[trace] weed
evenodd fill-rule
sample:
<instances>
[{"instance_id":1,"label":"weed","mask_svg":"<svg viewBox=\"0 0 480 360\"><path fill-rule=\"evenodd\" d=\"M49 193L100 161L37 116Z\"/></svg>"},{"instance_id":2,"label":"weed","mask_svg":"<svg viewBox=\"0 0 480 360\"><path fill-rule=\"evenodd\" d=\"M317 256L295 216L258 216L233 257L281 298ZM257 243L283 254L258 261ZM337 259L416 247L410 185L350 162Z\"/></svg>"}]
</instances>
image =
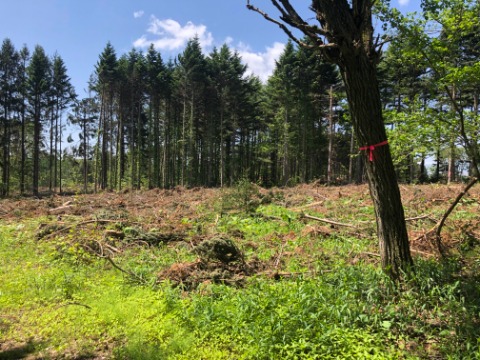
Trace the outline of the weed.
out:
<instances>
[{"instance_id":1,"label":"weed","mask_svg":"<svg viewBox=\"0 0 480 360\"><path fill-rule=\"evenodd\" d=\"M321 230L324 225L308 224L309 232L302 218L284 205L316 203L318 190L298 201L284 197L281 191L265 195L257 193L254 186L243 184L243 189L226 201L222 218L207 206L201 208L201 217L191 211L194 206L171 207L173 213L164 212L158 223L145 226L128 227L123 225L156 220L152 217L141 218L136 211L134 221L124 208L96 214L103 219L126 219L112 226L113 230L124 233L124 238L103 239L105 226L86 226L50 236L51 231L39 242L35 237L40 223L49 224L55 219L30 219L24 210L21 221L0 223L0 357L16 355L35 358L188 359L409 359L420 358L475 359L480 357L480 277L475 223L471 223L473 202L464 202L457 218L451 217L453 231L462 232L456 255L446 261L416 258L416 272L411 279L400 286L391 282L378 267L374 237L363 234L362 238L334 229ZM315 208L325 217L369 220L372 206L358 198L339 197L338 191ZM86 251L86 247L102 239L119 250L111 255L117 265L145 281L135 282L108 262ZM186 271L195 269L195 287L179 286L171 275L159 283L160 274L182 269ZM237 271L257 264L260 271L249 271L248 276ZM242 287L228 286L242 274ZM223 251L215 252L214 240L220 239ZM283 274L270 277L268 270ZM181 234L180 238L165 237L172 234ZM191 251L199 245L197 255ZM250 204L248 198L259 202Z\"/></svg>"}]
</instances>

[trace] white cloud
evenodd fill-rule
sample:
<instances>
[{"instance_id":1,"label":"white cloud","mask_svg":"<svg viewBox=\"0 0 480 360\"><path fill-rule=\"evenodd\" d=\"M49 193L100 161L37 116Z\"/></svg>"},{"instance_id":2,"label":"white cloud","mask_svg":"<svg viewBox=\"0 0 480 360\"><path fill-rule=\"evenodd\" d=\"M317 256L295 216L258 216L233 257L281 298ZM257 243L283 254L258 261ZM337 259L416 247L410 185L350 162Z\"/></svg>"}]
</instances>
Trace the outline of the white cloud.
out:
<instances>
[{"instance_id":1,"label":"white cloud","mask_svg":"<svg viewBox=\"0 0 480 360\"><path fill-rule=\"evenodd\" d=\"M399 4L403 6L408 5L410 1L411 0L399 0Z\"/></svg>"},{"instance_id":2,"label":"white cloud","mask_svg":"<svg viewBox=\"0 0 480 360\"><path fill-rule=\"evenodd\" d=\"M167 19L161 20L153 16L151 16L146 33L133 42L133 46L139 48L148 48L152 43L157 50L170 51L181 51L185 46L189 40L197 36L204 53L208 53L214 45L219 46L226 44L233 50L236 50L242 59L242 62L248 66L246 75L257 75L264 83L272 73L276 65L276 61L284 51L285 44L276 42L270 47L266 47L264 52L255 52L247 45L243 43L238 43L235 47L233 38L229 36L225 38L222 45L215 41L212 33L208 31L206 26L201 24L197 25L190 21L183 25L172 19Z\"/></svg>"},{"instance_id":3,"label":"white cloud","mask_svg":"<svg viewBox=\"0 0 480 360\"><path fill-rule=\"evenodd\" d=\"M244 44L239 44L238 52L242 59L247 66L248 64L247 75L254 74L258 76L264 83L272 73L276 65L276 61L284 51L285 44L277 42L275 42L271 47L267 47L265 52L253 52L249 47Z\"/></svg>"},{"instance_id":4,"label":"white cloud","mask_svg":"<svg viewBox=\"0 0 480 360\"><path fill-rule=\"evenodd\" d=\"M144 15L144 11L142 10L138 10L140 11L135 11L133 14L133 15L135 19L140 18Z\"/></svg>"},{"instance_id":5,"label":"white cloud","mask_svg":"<svg viewBox=\"0 0 480 360\"><path fill-rule=\"evenodd\" d=\"M154 44L155 48L159 50L177 50L185 46L188 41L196 36L199 38L200 45L204 48L212 45L214 40L212 34L207 31L207 27L204 25L196 25L189 21L184 26L172 19L161 20L152 15L147 31L150 35L143 35L134 42L134 46L144 48Z\"/></svg>"}]
</instances>

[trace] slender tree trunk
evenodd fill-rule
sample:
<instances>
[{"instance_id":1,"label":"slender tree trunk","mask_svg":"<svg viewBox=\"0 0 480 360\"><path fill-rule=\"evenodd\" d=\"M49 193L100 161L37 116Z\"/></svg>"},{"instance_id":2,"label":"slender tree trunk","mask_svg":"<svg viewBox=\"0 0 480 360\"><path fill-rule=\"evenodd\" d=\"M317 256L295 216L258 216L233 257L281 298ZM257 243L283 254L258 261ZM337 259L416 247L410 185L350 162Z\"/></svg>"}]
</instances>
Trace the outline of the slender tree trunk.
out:
<instances>
[{"instance_id":1,"label":"slender tree trunk","mask_svg":"<svg viewBox=\"0 0 480 360\"><path fill-rule=\"evenodd\" d=\"M61 143L62 139L61 132L61 121L59 124L59 115L60 117L59 111L57 106L55 117L55 123L54 146L54 191L56 191L57 185L57 178L60 183L60 193L62 192L61 185L61 174L56 173L60 170L61 173L61 160L60 160L60 164L57 165L59 155L58 155L60 151L60 159L62 155ZM60 166L59 170L57 166ZM60 149L57 148L60 147Z\"/></svg>"},{"instance_id":2,"label":"slender tree trunk","mask_svg":"<svg viewBox=\"0 0 480 360\"><path fill-rule=\"evenodd\" d=\"M448 185L456 180L455 161L455 144L452 142L450 145L450 155L448 161L448 166L447 181Z\"/></svg>"},{"instance_id":3,"label":"slender tree trunk","mask_svg":"<svg viewBox=\"0 0 480 360\"><path fill-rule=\"evenodd\" d=\"M8 115L9 111L7 106L4 107L3 131L3 140L2 138L3 146L3 157L2 162L3 160L2 184L1 195L5 197L8 196L9 191L9 187L10 155L9 157L10 149L9 143L10 141L9 130L9 126ZM4 100L7 101L9 100Z\"/></svg>"},{"instance_id":4,"label":"slender tree trunk","mask_svg":"<svg viewBox=\"0 0 480 360\"><path fill-rule=\"evenodd\" d=\"M409 271L413 266L409 245L402 203L389 148L386 142L386 136L377 78L376 63L380 54L374 45L372 18L373 1L355 0L318 0L312 1L310 9L314 11L318 24L311 25L309 21L304 21L288 0L271 1L281 13L278 21L248 2L246 7L259 13L268 20L278 25L299 44L305 44L294 36L289 28L294 27L301 31L318 45L318 49L329 61L338 64L344 81L353 124L358 142L365 151L368 160L366 165L370 191L375 209L380 250L383 270L394 279L400 279L403 272Z\"/></svg>"},{"instance_id":5,"label":"slender tree trunk","mask_svg":"<svg viewBox=\"0 0 480 360\"><path fill-rule=\"evenodd\" d=\"M353 130L352 128L350 139L350 149L349 164L348 181L349 183L353 183L353 178L354 180L353 174L354 162L354 158L353 154L355 153L355 147L354 149L355 143L355 139Z\"/></svg>"},{"instance_id":6,"label":"slender tree trunk","mask_svg":"<svg viewBox=\"0 0 480 360\"><path fill-rule=\"evenodd\" d=\"M284 121L283 128L283 147L282 170L282 182L285 187L287 185L290 177L290 172L289 149L289 105L287 105L285 111Z\"/></svg>"},{"instance_id":7,"label":"slender tree trunk","mask_svg":"<svg viewBox=\"0 0 480 360\"><path fill-rule=\"evenodd\" d=\"M56 156L53 149L54 147L53 142L54 144L54 137L56 133L55 130L55 123L54 112L51 108L50 111L51 111L50 118L50 129L49 133L50 137L49 139L50 143L49 152L49 191L51 194L53 190L54 176L54 156Z\"/></svg>"},{"instance_id":8,"label":"slender tree trunk","mask_svg":"<svg viewBox=\"0 0 480 360\"><path fill-rule=\"evenodd\" d=\"M83 118L84 119L83 130L83 144L84 154L83 158L84 172L83 176L84 184L84 193L87 194L88 190L88 164L87 160L88 150L87 136L88 132L87 127L87 114L85 110Z\"/></svg>"},{"instance_id":9,"label":"slender tree trunk","mask_svg":"<svg viewBox=\"0 0 480 360\"><path fill-rule=\"evenodd\" d=\"M34 196L39 196L39 184L40 154L41 123L40 106L39 104L40 100L37 96L34 107L35 107L34 114L34 133L33 156L33 169L32 188L32 192Z\"/></svg>"},{"instance_id":10,"label":"slender tree trunk","mask_svg":"<svg viewBox=\"0 0 480 360\"><path fill-rule=\"evenodd\" d=\"M22 105L21 122L21 155L20 178L20 193L23 195L25 192L25 177L26 157L26 148L25 144L26 140L26 126L25 111L23 103L23 99L22 101Z\"/></svg>"},{"instance_id":11,"label":"slender tree trunk","mask_svg":"<svg viewBox=\"0 0 480 360\"><path fill-rule=\"evenodd\" d=\"M223 97L222 97L220 109L220 145L219 143L220 151L220 162L219 166L220 174L220 187L224 187L224 183L225 165L224 162L225 158L224 137L224 108Z\"/></svg>"},{"instance_id":12,"label":"slender tree trunk","mask_svg":"<svg viewBox=\"0 0 480 360\"><path fill-rule=\"evenodd\" d=\"M184 186L186 166L186 138L187 106L187 101L186 94L184 95L183 104L182 125L181 138L180 157L181 157L180 180L180 186Z\"/></svg>"},{"instance_id":13,"label":"slender tree trunk","mask_svg":"<svg viewBox=\"0 0 480 360\"><path fill-rule=\"evenodd\" d=\"M62 125L60 120L59 133L59 142L58 140L59 146L59 150L58 169L59 173L58 174L59 193L62 194L63 192L63 184L62 180L63 174L63 159L62 138ZM57 161L57 159L55 159L55 164ZM56 174L56 169L55 172Z\"/></svg>"},{"instance_id":14,"label":"slender tree trunk","mask_svg":"<svg viewBox=\"0 0 480 360\"><path fill-rule=\"evenodd\" d=\"M331 86L329 90L329 114L328 121L329 119L328 136L329 134L328 143L328 148L327 171L327 184L330 185L332 184L333 176L333 166L334 146L333 148L334 142L334 137L335 135L333 113L333 86Z\"/></svg>"}]
</instances>

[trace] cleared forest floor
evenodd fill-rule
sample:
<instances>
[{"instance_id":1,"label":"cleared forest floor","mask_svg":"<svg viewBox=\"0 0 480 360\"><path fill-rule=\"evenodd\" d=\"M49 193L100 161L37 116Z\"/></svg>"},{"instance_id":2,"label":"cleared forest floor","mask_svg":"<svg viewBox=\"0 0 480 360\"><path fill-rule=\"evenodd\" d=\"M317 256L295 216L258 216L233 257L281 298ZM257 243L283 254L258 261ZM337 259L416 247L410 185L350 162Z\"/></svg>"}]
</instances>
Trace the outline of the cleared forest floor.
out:
<instances>
[{"instance_id":1,"label":"cleared forest floor","mask_svg":"<svg viewBox=\"0 0 480 360\"><path fill-rule=\"evenodd\" d=\"M329 187L306 185L283 189L262 189L247 182L230 189L181 188L135 192L9 199L0 201L0 359L242 359L414 358L477 358L480 354L479 294L480 240L480 187L474 187L462 200L448 219L441 238L449 254L448 259L440 260L432 240L427 236L464 185L401 185L412 251L417 265L417 278L398 288L380 272L373 208L366 186Z\"/></svg>"}]
</instances>

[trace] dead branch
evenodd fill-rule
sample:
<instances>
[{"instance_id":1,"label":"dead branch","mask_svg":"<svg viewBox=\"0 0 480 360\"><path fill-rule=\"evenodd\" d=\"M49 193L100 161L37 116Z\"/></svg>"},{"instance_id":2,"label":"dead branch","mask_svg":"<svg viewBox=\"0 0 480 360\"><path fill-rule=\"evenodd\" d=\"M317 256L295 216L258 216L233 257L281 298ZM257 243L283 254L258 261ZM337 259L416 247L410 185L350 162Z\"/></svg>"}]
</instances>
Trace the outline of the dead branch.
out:
<instances>
[{"instance_id":1,"label":"dead branch","mask_svg":"<svg viewBox=\"0 0 480 360\"><path fill-rule=\"evenodd\" d=\"M410 218L406 218L405 221L414 221L424 219L430 219L430 216L428 215L421 215L423 216L419 216Z\"/></svg>"},{"instance_id":2,"label":"dead branch","mask_svg":"<svg viewBox=\"0 0 480 360\"><path fill-rule=\"evenodd\" d=\"M336 44L325 44L317 35L326 35L323 29L309 24L303 20L289 3L288 1L280 0L282 4L281 6L276 0L272 0L272 4L278 9L281 15L280 18L283 22L280 21L273 18L265 12L257 7L251 5L249 0L247 0L247 9L258 13L268 21L273 23L280 27L285 32L289 38L302 47L309 48L313 48L313 46L297 38L289 28L284 24L287 24L302 31L306 35L316 43L315 46L319 48L336 47Z\"/></svg>"},{"instance_id":3,"label":"dead branch","mask_svg":"<svg viewBox=\"0 0 480 360\"><path fill-rule=\"evenodd\" d=\"M112 252L116 253L120 253L121 251L117 248L109 244L105 244L105 247L109 249Z\"/></svg>"},{"instance_id":4,"label":"dead branch","mask_svg":"<svg viewBox=\"0 0 480 360\"><path fill-rule=\"evenodd\" d=\"M425 233L415 239L417 241L423 239L429 240L433 235L434 244L440 256L445 257L445 252L443 246L441 242L441 232L446 221L448 217L461 200L466 194L480 179L479 177L474 177L458 195L446 211L441 220L437 222L435 226Z\"/></svg>"},{"instance_id":5,"label":"dead branch","mask_svg":"<svg viewBox=\"0 0 480 360\"><path fill-rule=\"evenodd\" d=\"M312 203L297 207L292 209L293 211L297 211L305 208L314 207L319 205L323 205L324 203L324 201L320 201Z\"/></svg>"},{"instance_id":6,"label":"dead branch","mask_svg":"<svg viewBox=\"0 0 480 360\"><path fill-rule=\"evenodd\" d=\"M62 206L52 209L48 210L51 215L55 215L64 214L71 211L75 206L73 205L62 205Z\"/></svg>"},{"instance_id":7,"label":"dead branch","mask_svg":"<svg viewBox=\"0 0 480 360\"><path fill-rule=\"evenodd\" d=\"M110 230L106 230L104 234L104 237L107 237L119 239L123 239L125 236L124 232L115 230L108 229Z\"/></svg>"},{"instance_id":8,"label":"dead branch","mask_svg":"<svg viewBox=\"0 0 480 360\"><path fill-rule=\"evenodd\" d=\"M377 253L367 252L363 252L360 254L363 254L374 257L381 257L381 255Z\"/></svg>"},{"instance_id":9,"label":"dead branch","mask_svg":"<svg viewBox=\"0 0 480 360\"><path fill-rule=\"evenodd\" d=\"M62 304L57 307L57 309L60 308L68 306L73 305L84 307L90 310L93 309L88 305L77 302L67 302L69 303Z\"/></svg>"},{"instance_id":10,"label":"dead branch","mask_svg":"<svg viewBox=\"0 0 480 360\"><path fill-rule=\"evenodd\" d=\"M322 222L337 226L353 228L357 229L357 227L353 225L349 224L342 223L327 219L320 218L316 217L303 213L301 215L302 218L305 218Z\"/></svg>"},{"instance_id":11,"label":"dead branch","mask_svg":"<svg viewBox=\"0 0 480 360\"><path fill-rule=\"evenodd\" d=\"M437 238L440 238L440 234L446 220L453 210L463 197L480 179L480 178L476 177L475 176L457 196L445 213L444 215L438 224L436 231L436 234Z\"/></svg>"},{"instance_id":12,"label":"dead branch","mask_svg":"<svg viewBox=\"0 0 480 360\"><path fill-rule=\"evenodd\" d=\"M140 277L134 273L124 269L119 266L108 256L103 256L113 267L122 272L126 274L135 279L141 283L145 284L146 283L145 279L144 279Z\"/></svg>"},{"instance_id":13,"label":"dead branch","mask_svg":"<svg viewBox=\"0 0 480 360\"><path fill-rule=\"evenodd\" d=\"M429 256L435 256L435 254L430 253L414 249L409 250L414 253L416 253Z\"/></svg>"}]
</instances>

